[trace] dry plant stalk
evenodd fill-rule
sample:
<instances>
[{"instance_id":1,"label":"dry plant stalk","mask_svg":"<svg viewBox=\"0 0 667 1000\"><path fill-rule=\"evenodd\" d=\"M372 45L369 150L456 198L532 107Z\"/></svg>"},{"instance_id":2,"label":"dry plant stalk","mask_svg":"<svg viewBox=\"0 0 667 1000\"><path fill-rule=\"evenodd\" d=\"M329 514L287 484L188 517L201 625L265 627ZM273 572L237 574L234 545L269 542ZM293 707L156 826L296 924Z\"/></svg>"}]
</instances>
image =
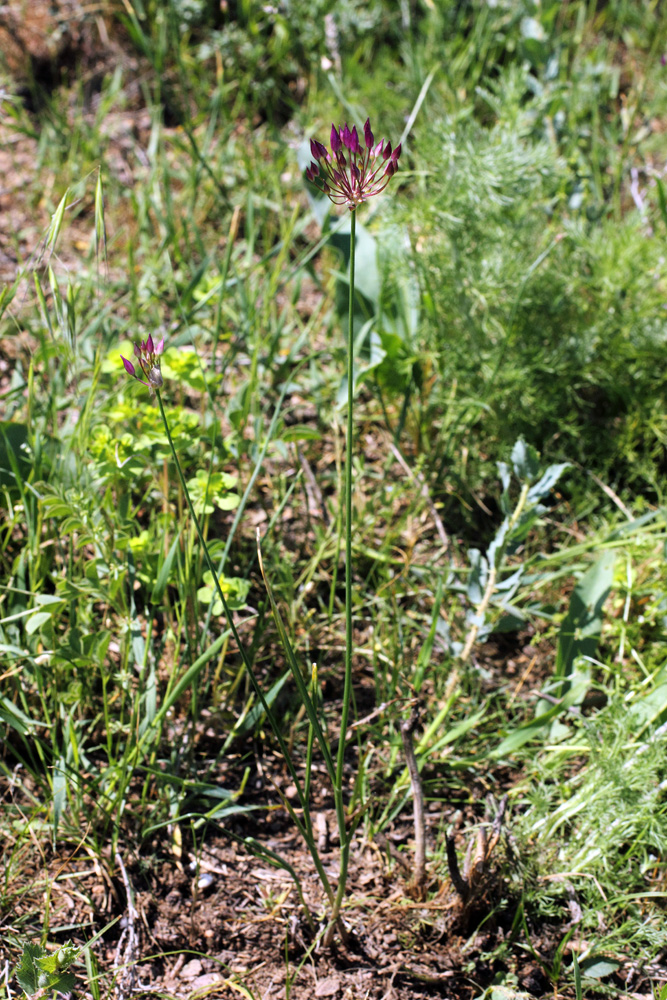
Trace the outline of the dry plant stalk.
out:
<instances>
[{"instance_id":1,"label":"dry plant stalk","mask_svg":"<svg viewBox=\"0 0 667 1000\"><path fill-rule=\"evenodd\" d=\"M487 829L490 824L490 810L493 806L493 797L489 795L485 822L478 828L476 836L469 843L464 862L463 873L459 869L455 846L454 837L446 834L446 853L450 877L455 890L464 904L472 899L483 880L488 867L489 860L500 838L508 800L507 793L499 802L491 830L491 837L487 833Z\"/></svg>"},{"instance_id":2,"label":"dry plant stalk","mask_svg":"<svg viewBox=\"0 0 667 1000\"><path fill-rule=\"evenodd\" d=\"M116 853L115 858L116 863L120 869L126 894L127 918L127 923L122 932L117 946L114 962L114 968L120 972L116 985L118 1000L124 1000L134 991L135 983L135 961L138 949L138 937L135 926L135 921L138 915L133 900L133 894L125 866L120 853ZM125 944L125 948L123 952L123 944Z\"/></svg>"},{"instance_id":3,"label":"dry plant stalk","mask_svg":"<svg viewBox=\"0 0 667 1000\"><path fill-rule=\"evenodd\" d=\"M412 739L413 734L418 724L418 714L414 709L409 719L401 724L401 732L412 789L413 797L414 824L415 836L415 854L413 888L418 899L425 899L426 889L426 843L425 820L423 790Z\"/></svg>"}]
</instances>

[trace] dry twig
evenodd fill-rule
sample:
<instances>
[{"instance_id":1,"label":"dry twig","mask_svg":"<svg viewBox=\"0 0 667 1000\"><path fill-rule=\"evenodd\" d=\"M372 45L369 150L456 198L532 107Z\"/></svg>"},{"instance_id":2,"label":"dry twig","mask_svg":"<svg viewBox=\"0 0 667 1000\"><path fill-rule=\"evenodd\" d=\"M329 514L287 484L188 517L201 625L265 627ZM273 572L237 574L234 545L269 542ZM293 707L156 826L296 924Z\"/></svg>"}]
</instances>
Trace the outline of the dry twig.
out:
<instances>
[{"instance_id":1,"label":"dry twig","mask_svg":"<svg viewBox=\"0 0 667 1000\"><path fill-rule=\"evenodd\" d=\"M120 869L126 893L127 915L127 921L119 939L114 960L114 969L121 970L117 982L118 1000L123 1000L133 992L135 984L135 969L134 965L138 946L138 937L135 927L135 921L138 915L133 902L133 895L128 876L120 853L116 853L115 860ZM123 952L123 943L125 947Z\"/></svg>"},{"instance_id":2,"label":"dry twig","mask_svg":"<svg viewBox=\"0 0 667 1000\"><path fill-rule=\"evenodd\" d=\"M409 719L403 722L400 727L413 794L414 825L415 835L415 867L413 884L418 897L423 898L425 894L426 873L425 854L425 824L424 803L422 785L412 740L413 735L418 723L418 714L414 709Z\"/></svg>"},{"instance_id":3,"label":"dry twig","mask_svg":"<svg viewBox=\"0 0 667 1000\"><path fill-rule=\"evenodd\" d=\"M453 886L463 902L467 901L469 894L469 888L468 884L463 878L459 869L455 846L454 838L448 834L446 836L446 850L448 867Z\"/></svg>"}]
</instances>

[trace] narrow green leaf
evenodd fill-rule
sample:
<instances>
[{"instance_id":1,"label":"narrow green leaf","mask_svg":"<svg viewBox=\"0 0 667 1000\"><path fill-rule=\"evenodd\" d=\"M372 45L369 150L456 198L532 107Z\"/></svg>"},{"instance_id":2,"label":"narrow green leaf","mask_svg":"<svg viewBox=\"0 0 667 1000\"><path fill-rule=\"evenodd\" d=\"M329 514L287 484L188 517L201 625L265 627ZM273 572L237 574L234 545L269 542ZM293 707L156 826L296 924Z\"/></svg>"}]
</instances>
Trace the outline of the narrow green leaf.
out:
<instances>
[{"instance_id":1,"label":"narrow green leaf","mask_svg":"<svg viewBox=\"0 0 667 1000\"><path fill-rule=\"evenodd\" d=\"M36 292L40 305L44 321L47 326L51 338L54 339L54 332L49 311L47 305L46 300L37 273L34 276L34 281Z\"/></svg>"},{"instance_id":2,"label":"narrow green leaf","mask_svg":"<svg viewBox=\"0 0 667 1000\"><path fill-rule=\"evenodd\" d=\"M576 952L572 952L573 962L573 968L576 1000L583 1000L581 973Z\"/></svg>"},{"instance_id":3,"label":"narrow green leaf","mask_svg":"<svg viewBox=\"0 0 667 1000\"><path fill-rule=\"evenodd\" d=\"M313 727L319 745L330 777L335 787L335 769L328 741L325 736L320 724L316 709L310 696L297 660L267 578L265 572L258 537L258 558L261 572L280 639L288 659L293 677L310 723ZM344 734L340 737L344 739Z\"/></svg>"},{"instance_id":4,"label":"narrow green leaf","mask_svg":"<svg viewBox=\"0 0 667 1000\"><path fill-rule=\"evenodd\" d=\"M0 696L0 720L21 734L26 733L36 724L10 701L4 696Z\"/></svg>"},{"instance_id":5,"label":"narrow green leaf","mask_svg":"<svg viewBox=\"0 0 667 1000\"><path fill-rule=\"evenodd\" d=\"M161 566L151 594L151 604L156 605L162 601L167 584L172 571L174 561L178 550L181 533L179 529Z\"/></svg>"},{"instance_id":6,"label":"narrow green leaf","mask_svg":"<svg viewBox=\"0 0 667 1000\"><path fill-rule=\"evenodd\" d=\"M84 950L84 959L86 970L86 981L94 1000L101 1000L101 993L99 983L99 976L96 956L94 952L90 950L87 946Z\"/></svg>"},{"instance_id":7,"label":"narrow green leaf","mask_svg":"<svg viewBox=\"0 0 667 1000\"><path fill-rule=\"evenodd\" d=\"M67 791L67 766L65 760L61 757L55 766L53 778L53 832L54 844L57 838L58 829L63 810L66 803Z\"/></svg>"},{"instance_id":8,"label":"narrow green leaf","mask_svg":"<svg viewBox=\"0 0 667 1000\"><path fill-rule=\"evenodd\" d=\"M61 228L63 223L64 213L66 209L69 192L69 187L65 192L51 219L46 239L46 247L50 254L54 251Z\"/></svg>"},{"instance_id":9,"label":"narrow green leaf","mask_svg":"<svg viewBox=\"0 0 667 1000\"><path fill-rule=\"evenodd\" d=\"M98 258L101 250L106 258L106 248L107 242L104 212L104 200L101 173L101 169L98 173L95 196L95 230L96 252Z\"/></svg>"},{"instance_id":10,"label":"narrow green leaf","mask_svg":"<svg viewBox=\"0 0 667 1000\"><path fill-rule=\"evenodd\" d=\"M445 746L458 740L462 736L479 724L486 713L487 709L485 704L480 710L451 728L436 741L427 751L429 755L436 753Z\"/></svg>"},{"instance_id":11,"label":"narrow green leaf","mask_svg":"<svg viewBox=\"0 0 667 1000\"><path fill-rule=\"evenodd\" d=\"M292 442L302 440L321 440L322 434L315 428L308 425L295 424L285 429L281 435L281 440L288 442Z\"/></svg>"},{"instance_id":12,"label":"narrow green leaf","mask_svg":"<svg viewBox=\"0 0 667 1000\"><path fill-rule=\"evenodd\" d=\"M0 421L0 486L22 489L31 472L32 465L30 459L29 436L27 424L6 421Z\"/></svg>"},{"instance_id":13,"label":"narrow green leaf","mask_svg":"<svg viewBox=\"0 0 667 1000\"><path fill-rule=\"evenodd\" d=\"M560 702L529 722L521 726L508 735L490 755L493 758L503 757L515 751L535 737L548 725L562 713L583 697L588 686L588 679L583 677L577 682L575 681Z\"/></svg>"},{"instance_id":14,"label":"narrow green leaf","mask_svg":"<svg viewBox=\"0 0 667 1000\"><path fill-rule=\"evenodd\" d=\"M12 300L14 292L8 284L0 290L0 320L2 317L6 309Z\"/></svg>"},{"instance_id":15,"label":"narrow green leaf","mask_svg":"<svg viewBox=\"0 0 667 1000\"><path fill-rule=\"evenodd\" d=\"M265 713L262 703L257 701L247 714L234 729L234 735L240 735L253 731L259 721ZM290 675L291 671L287 670L283 675L270 689L265 696L267 705L271 708L277 697Z\"/></svg>"},{"instance_id":16,"label":"narrow green leaf","mask_svg":"<svg viewBox=\"0 0 667 1000\"><path fill-rule=\"evenodd\" d=\"M663 181L657 176L655 180L657 187L660 211L663 222L667 229L667 198Z\"/></svg>"},{"instance_id":17,"label":"narrow green leaf","mask_svg":"<svg viewBox=\"0 0 667 1000\"><path fill-rule=\"evenodd\" d=\"M438 579L432 613L431 623L428 635L419 653L417 661L413 683L415 692L419 693L424 677L425 672L430 662L444 591L443 577L441 575Z\"/></svg>"}]
</instances>

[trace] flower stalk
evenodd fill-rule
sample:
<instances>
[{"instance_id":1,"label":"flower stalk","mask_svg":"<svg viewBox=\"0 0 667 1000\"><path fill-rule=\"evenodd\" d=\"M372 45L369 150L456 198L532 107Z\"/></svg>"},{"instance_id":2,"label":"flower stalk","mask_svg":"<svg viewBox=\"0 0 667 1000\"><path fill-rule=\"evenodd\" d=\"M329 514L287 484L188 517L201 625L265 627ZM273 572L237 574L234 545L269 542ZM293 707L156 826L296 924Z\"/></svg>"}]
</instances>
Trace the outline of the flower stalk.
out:
<instances>
[{"instance_id":1,"label":"flower stalk","mask_svg":"<svg viewBox=\"0 0 667 1000\"><path fill-rule=\"evenodd\" d=\"M344 468L345 536L345 610L346 634L344 668L344 684L336 765L336 776L334 792L339 830L340 848L340 872L330 925L332 931L338 920L345 893L349 863L350 843L346 822L343 791L344 777L344 766L348 724L352 693L353 618L352 609L352 485L354 433L354 334L353 330L356 232L356 209L351 213L350 243L350 277L348 311L347 364L347 414Z\"/></svg>"},{"instance_id":2,"label":"flower stalk","mask_svg":"<svg viewBox=\"0 0 667 1000\"><path fill-rule=\"evenodd\" d=\"M351 837L347 829L344 798L344 770L347 733L352 697L353 622L352 599L352 485L354 442L354 324L356 245L356 211L358 206L383 191L397 170L402 144L394 147L384 139L376 143L368 118L363 127L363 146L355 125L351 130L347 124L338 128L331 124L330 149L314 138L310 144L313 160L306 171L306 177L326 194L333 204L347 207L351 211L347 351L347 412L344 469L345 573L345 616L346 628L343 696L334 785L334 795L340 842L340 873L330 921L324 941L330 945L336 925L342 927L340 916L347 883Z\"/></svg>"}]
</instances>

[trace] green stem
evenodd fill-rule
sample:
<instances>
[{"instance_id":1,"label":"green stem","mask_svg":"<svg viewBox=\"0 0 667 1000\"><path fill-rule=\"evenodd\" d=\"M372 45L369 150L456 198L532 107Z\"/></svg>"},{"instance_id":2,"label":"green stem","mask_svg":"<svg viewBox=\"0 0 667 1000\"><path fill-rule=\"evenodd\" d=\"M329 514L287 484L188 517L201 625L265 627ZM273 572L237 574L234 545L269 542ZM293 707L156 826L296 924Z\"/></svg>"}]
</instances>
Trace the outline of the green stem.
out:
<instances>
[{"instance_id":1,"label":"green stem","mask_svg":"<svg viewBox=\"0 0 667 1000\"><path fill-rule=\"evenodd\" d=\"M164 426L183 492L200 542L207 567L211 575L226 618L252 685L279 743L280 749L297 792L304 817L306 816L307 804L304 798L302 787L290 756L289 750L253 670L248 656L240 637L224 594L221 587L218 575L211 559L201 526L193 505L175 448L159 390L155 390ZM316 845L306 826L297 821L298 827L307 844L323 886L330 900L334 897L329 881L318 854Z\"/></svg>"},{"instance_id":2,"label":"green stem","mask_svg":"<svg viewBox=\"0 0 667 1000\"><path fill-rule=\"evenodd\" d=\"M353 419L354 383L354 329L353 325L355 284L356 211L351 212L350 241L350 270L347 347L347 423L345 449L345 608L346 630L344 686L336 769L336 781L334 791L340 838L340 872L331 921L331 928L335 926L339 916L346 887L350 845L346 827L343 794L344 766L346 738L352 693L352 662L353 640L352 601L352 488L354 425Z\"/></svg>"}]
</instances>

